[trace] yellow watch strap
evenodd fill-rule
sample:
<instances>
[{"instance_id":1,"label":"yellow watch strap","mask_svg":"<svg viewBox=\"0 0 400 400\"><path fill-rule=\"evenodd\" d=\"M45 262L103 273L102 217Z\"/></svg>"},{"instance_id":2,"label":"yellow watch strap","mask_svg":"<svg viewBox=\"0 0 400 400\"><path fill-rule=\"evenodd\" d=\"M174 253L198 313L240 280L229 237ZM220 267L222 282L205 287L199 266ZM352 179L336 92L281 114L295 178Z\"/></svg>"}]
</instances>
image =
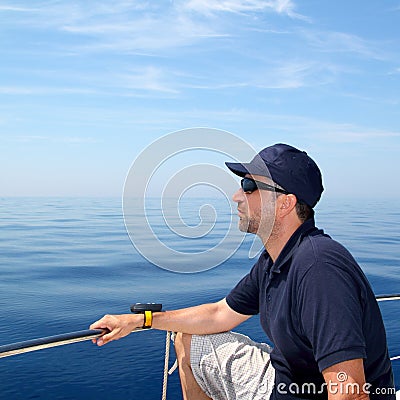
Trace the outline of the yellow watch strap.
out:
<instances>
[{"instance_id":1,"label":"yellow watch strap","mask_svg":"<svg viewBox=\"0 0 400 400\"><path fill-rule=\"evenodd\" d=\"M144 311L144 321L143 328L146 329L151 328L152 326L152 311Z\"/></svg>"}]
</instances>

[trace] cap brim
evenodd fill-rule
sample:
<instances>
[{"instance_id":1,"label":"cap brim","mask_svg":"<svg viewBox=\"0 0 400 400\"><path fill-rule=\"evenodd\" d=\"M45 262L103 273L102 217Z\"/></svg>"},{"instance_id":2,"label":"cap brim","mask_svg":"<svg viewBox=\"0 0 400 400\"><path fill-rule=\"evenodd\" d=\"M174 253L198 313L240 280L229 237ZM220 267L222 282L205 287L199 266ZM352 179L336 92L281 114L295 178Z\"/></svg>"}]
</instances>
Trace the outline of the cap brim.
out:
<instances>
[{"instance_id":1,"label":"cap brim","mask_svg":"<svg viewBox=\"0 0 400 400\"><path fill-rule=\"evenodd\" d=\"M241 177L243 177L247 174L264 176L269 177L271 177L270 173L266 165L263 162L263 165L258 165L254 163L239 163L225 162L226 166L235 174Z\"/></svg>"},{"instance_id":2,"label":"cap brim","mask_svg":"<svg viewBox=\"0 0 400 400\"><path fill-rule=\"evenodd\" d=\"M245 166L247 164L235 163L229 162L225 162L225 165L235 174L241 177L243 177L250 172L248 170Z\"/></svg>"}]
</instances>

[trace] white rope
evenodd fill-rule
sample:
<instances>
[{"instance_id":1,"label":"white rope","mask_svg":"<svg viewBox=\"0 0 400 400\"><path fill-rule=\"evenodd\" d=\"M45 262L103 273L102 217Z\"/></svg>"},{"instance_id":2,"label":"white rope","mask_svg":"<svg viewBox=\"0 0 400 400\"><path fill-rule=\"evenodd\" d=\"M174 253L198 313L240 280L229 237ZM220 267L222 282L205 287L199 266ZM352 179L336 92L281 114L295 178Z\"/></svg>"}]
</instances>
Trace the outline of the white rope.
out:
<instances>
[{"instance_id":1,"label":"white rope","mask_svg":"<svg viewBox=\"0 0 400 400\"><path fill-rule=\"evenodd\" d=\"M168 372L168 375L171 375L178 367L178 361L176 357L174 364L171 367ZM175 342L176 332L171 332L171 336L170 339L173 343Z\"/></svg>"},{"instance_id":2,"label":"white rope","mask_svg":"<svg viewBox=\"0 0 400 400\"><path fill-rule=\"evenodd\" d=\"M385 295L377 296L376 298L378 302L385 301L387 301L400 300L400 295L398 294L394 294L390 295ZM400 359L400 354L399 356L395 356L390 358L390 361L394 361L395 360Z\"/></svg>"},{"instance_id":3,"label":"white rope","mask_svg":"<svg viewBox=\"0 0 400 400\"><path fill-rule=\"evenodd\" d=\"M174 363L168 372L168 375L171 375L178 367L178 360L176 359Z\"/></svg>"},{"instance_id":4,"label":"white rope","mask_svg":"<svg viewBox=\"0 0 400 400\"><path fill-rule=\"evenodd\" d=\"M377 301L379 302L384 301L389 301L400 300L400 296L398 295L389 295L391 296L381 297L377 297Z\"/></svg>"},{"instance_id":5,"label":"white rope","mask_svg":"<svg viewBox=\"0 0 400 400\"><path fill-rule=\"evenodd\" d=\"M167 392L168 374L169 359L170 347L170 340L171 332L167 331L166 336L165 361L164 359L164 374L163 379L162 396L162 400L166 400L167 396Z\"/></svg>"}]
</instances>

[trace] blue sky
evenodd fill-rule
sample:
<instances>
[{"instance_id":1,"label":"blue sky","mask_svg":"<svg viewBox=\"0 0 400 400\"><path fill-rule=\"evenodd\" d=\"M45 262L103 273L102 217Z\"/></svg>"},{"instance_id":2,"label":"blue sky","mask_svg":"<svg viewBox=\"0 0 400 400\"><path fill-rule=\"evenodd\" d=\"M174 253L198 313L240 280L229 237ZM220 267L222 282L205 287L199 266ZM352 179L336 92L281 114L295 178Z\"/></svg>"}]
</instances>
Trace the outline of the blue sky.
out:
<instances>
[{"instance_id":1,"label":"blue sky","mask_svg":"<svg viewBox=\"0 0 400 400\"><path fill-rule=\"evenodd\" d=\"M10 1L0 1L0 106L0 129L1 153L0 196L36 195L41 196L120 196L130 165L139 154L156 139L176 130L200 126L230 131L258 149L277 142L286 142L306 150L319 164L323 172L327 196L375 197L400 195L399 179L400 131L399 123L400 63L400 0L342 1L257 0L95 1Z\"/></svg>"}]
</instances>

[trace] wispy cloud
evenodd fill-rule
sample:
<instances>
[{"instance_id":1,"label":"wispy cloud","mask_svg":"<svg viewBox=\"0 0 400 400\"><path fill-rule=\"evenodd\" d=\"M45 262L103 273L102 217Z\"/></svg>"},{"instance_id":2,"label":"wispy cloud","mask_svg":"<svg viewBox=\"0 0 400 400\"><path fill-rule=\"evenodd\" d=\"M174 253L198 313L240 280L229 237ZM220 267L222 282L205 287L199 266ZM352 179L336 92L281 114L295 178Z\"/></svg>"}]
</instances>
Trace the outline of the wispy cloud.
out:
<instances>
[{"instance_id":1,"label":"wispy cloud","mask_svg":"<svg viewBox=\"0 0 400 400\"><path fill-rule=\"evenodd\" d=\"M352 92L354 93L348 92L338 92L339 95L346 97L358 100L360 100L365 103L366 102L373 103L381 105L397 106L400 102L400 99L396 96L386 96L380 95L382 96L370 95L370 96L363 94Z\"/></svg>"},{"instance_id":2,"label":"wispy cloud","mask_svg":"<svg viewBox=\"0 0 400 400\"><path fill-rule=\"evenodd\" d=\"M285 62L278 65L258 76L252 83L254 86L262 88L279 89L296 89L301 87L314 85L318 83L313 80L320 72L319 79L319 83L325 78L325 74L321 75L323 67L312 62L298 61L293 62Z\"/></svg>"},{"instance_id":3,"label":"wispy cloud","mask_svg":"<svg viewBox=\"0 0 400 400\"><path fill-rule=\"evenodd\" d=\"M78 35L83 38L79 44L75 44L72 48L83 51L142 52L150 54L160 51L187 46L209 39L227 38L238 33L225 20L224 16L228 14L240 14L244 19L248 13L271 13L296 18L306 19L307 18L295 12L296 8L293 0L177 0L169 2L154 2L150 1L136 2L121 0L117 0L111 3L100 0L92 4L69 2L59 2L45 1L40 3L40 7L34 8L23 8L26 14L22 13L19 19L12 22L28 27L53 30L72 35ZM10 9L14 6L3 6ZM68 47L64 41L64 47Z\"/></svg>"},{"instance_id":4,"label":"wispy cloud","mask_svg":"<svg viewBox=\"0 0 400 400\"><path fill-rule=\"evenodd\" d=\"M400 130L388 130L347 122L336 122L310 117L306 117L295 115L267 115L265 125L269 124L281 130L289 132L296 132L296 136L310 140L315 143L336 144L359 144L365 146L369 145L374 146L387 145L389 139L396 139L400 138Z\"/></svg>"},{"instance_id":5,"label":"wispy cloud","mask_svg":"<svg viewBox=\"0 0 400 400\"><path fill-rule=\"evenodd\" d=\"M63 40L62 45L66 51L87 51L132 52L146 52L150 54L159 51L191 45L197 41L212 38L230 36L216 25L212 25L209 21L196 18L181 7L176 6L173 2L154 2L150 1L136 2L121 0L110 2L100 0L91 4L83 2L64 2L44 1L40 3L40 7L32 8L22 8L11 6L3 6L3 11L7 10L22 11L12 21L12 27L20 26L26 29L34 29L47 30L82 37L78 45L76 41L72 45L69 40ZM5 24L9 23L5 19Z\"/></svg>"},{"instance_id":6,"label":"wispy cloud","mask_svg":"<svg viewBox=\"0 0 400 400\"><path fill-rule=\"evenodd\" d=\"M12 86L7 87L3 86L4 87L0 87L0 94L13 95L27 95L32 94L32 89L31 89L24 87L10 87Z\"/></svg>"},{"instance_id":7,"label":"wispy cloud","mask_svg":"<svg viewBox=\"0 0 400 400\"><path fill-rule=\"evenodd\" d=\"M400 74L400 67L396 68L395 68L388 72L388 75L395 75Z\"/></svg>"},{"instance_id":8,"label":"wispy cloud","mask_svg":"<svg viewBox=\"0 0 400 400\"><path fill-rule=\"evenodd\" d=\"M77 88L69 87L34 87L26 86L28 87L12 86L0 86L0 94L9 95L45 95L68 94L94 94L98 93L98 89L92 89L81 87L75 87Z\"/></svg>"},{"instance_id":9,"label":"wispy cloud","mask_svg":"<svg viewBox=\"0 0 400 400\"><path fill-rule=\"evenodd\" d=\"M333 81L340 68L332 64L293 60L268 62L264 60L249 66L245 71L227 66L223 70L203 71L194 70L190 72L178 66L171 68L157 63L134 67L127 66L121 67L119 71L105 72L94 71L89 75L77 76L66 71L61 74L55 71L37 71L36 75L45 83L43 75L48 79L55 80L60 77L65 82L71 82L71 86L18 86L0 86L0 94L14 96L88 95L115 96L159 97L160 98L171 97L175 98L182 95L191 95L186 91L193 89L216 91L227 89L255 88L262 89L292 89L329 84Z\"/></svg>"},{"instance_id":10,"label":"wispy cloud","mask_svg":"<svg viewBox=\"0 0 400 400\"><path fill-rule=\"evenodd\" d=\"M340 67L327 63L319 63L311 61L293 60L286 60L283 62L266 63L259 65L249 67L245 74L227 69L224 77L219 77L207 76L202 78L191 77L191 83L182 86L186 87L207 90L218 90L232 88L244 88L249 87L263 89L296 89L304 87L318 86L328 84L334 81L336 75L339 71Z\"/></svg>"},{"instance_id":11,"label":"wispy cloud","mask_svg":"<svg viewBox=\"0 0 400 400\"><path fill-rule=\"evenodd\" d=\"M378 60L386 60L388 57L388 52L384 50L380 42L364 39L356 35L342 32L326 31L318 31L314 29L312 30L302 30L298 33L305 37L309 45L319 50L320 52L353 53L357 54L361 56Z\"/></svg>"},{"instance_id":12,"label":"wispy cloud","mask_svg":"<svg viewBox=\"0 0 400 400\"><path fill-rule=\"evenodd\" d=\"M306 19L306 17L295 12L295 5L293 1L289 0L224 0L220 1L210 0L190 0L188 1L182 1L181 3L184 9L201 13L205 15L211 15L220 12L238 13L259 12L274 12L278 14L286 15L292 18Z\"/></svg>"},{"instance_id":13,"label":"wispy cloud","mask_svg":"<svg viewBox=\"0 0 400 400\"><path fill-rule=\"evenodd\" d=\"M54 136L28 135L23 135L19 136L16 136L10 139L10 140L22 143L35 143L39 142L48 143L53 143L74 144L91 144L98 143L100 139L91 138L93 137L69 136Z\"/></svg>"},{"instance_id":14,"label":"wispy cloud","mask_svg":"<svg viewBox=\"0 0 400 400\"><path fill-rule=\"evenodd\" d=\"M159 54L165 53L171 49L188 46L193 44L200 40L212 38L220 38L230 36L204 23L196 22L183 15L178 15L174 17L162 16L148 16L130 20L132 21L121 23L107 23L97 22L83 25L79 24L66 24L61 29L66 32L76 34L97 37L97 41L90 41L86 40L86 44L77 46L74 48L86 51L107 51L115 53L123 52L134 53L140 52L144 55L152 55L155 51Z\"/></svg>"},{"instance_id":15,"label":"wispy cloud","mask_svg":"<svg viewBox=\"0 0 400 400\"><path fill-rule=\"evenodd\" d=\"M370 140L374 141L382 139L386 140L390 138L400 138L400 131L396 131L379 129L375 129L367 127L356 126L352 124L329 124L325 123L320 125L324 127L322 139L334 143L354 143L367 144ZM321 136L321 133L315 133L316 137Z\"/></svg>"},{"instance_id":16,"label":"wispy cloud","mask_svg":"<svg viewBox=\"0 0 400 400\"><path fill-rule=\"evenodd\" d=\"M148 66L141 69L131 70L129 74L120 75L119 78L125 89L127 89L152 91L169 93L174 94L178 93L178 89L174 88L172 83L168 83L167 75L161 68L152 66Z\"/></svg>"},{"instance_id":17,"label":"wispy cloud","mask_svg":"<svg viewBox=\"0 0 400 400\"><path fill-rule=\"evenodd\" d=\"M280 132L280 136L285 131L285 137L289 137L293 136L312 143L335 144L358 144L376 146L387 144L389 139L396 139L400 138L400 130L388 130L350 123L343 123L292 114L276 114L260 112L242 108L222 111L204 111L210 121L214 120L218 121L225 120L229 120L235 123L240 123L244 121L256 121L263 126L264 132ZM188 112L181 114L192 118L199 118L200 112L199 109L196 113ZM265 143L261 143L255 147L265 145Z\"/></svg>"},{"instance_id":18,"label":"wispy cloud","mask_svg":"<svg viewBox=\"0 0 400 400\"><path fill-rule=\"evenodd\" d=\"M0 12L29 12L36 11L39 9L35 8L20 7L13 5L6 5L2 4L4 5L0 5Z\"/></svg>"},{"instance_id":19,"label":"wispy cloud","mask_svg":"<svg viewBox=\"0 0 400 400\"><path fill-rule=\"evenodd\" d=\"M349 122L336 122L332 120L315 118L311 116L303 116L291 113L272 113L257 111L247 108L206 109L208 108L196 109L181 109L178 118L176 112L160 109L151 111L152 114L156 113L158 118L154 119L148 111L137 109L134 118L135 125L140 125L146 128L153 127L161 127L172 130L174 126L180 127L183 120L189 126L202 126L206 120L209 126L221 126L221 121L228 121L236 131L243 129L247 131L261 128L268 138L274 134L282 140L282 136L289 141L294 138L300 141L328 146L331 145L350 144L376 147L387 145L390 139L396 140L400 138L400 130L391 129L387 130ZM255 147L265 146L265 136L262 136L260 143L254 143Z\"/></svg>"},{"instance_id":20,"label":"wispy cloud","mask_svg":"<svg viewBox=\"0 0 400 400\"><path fill-rule=\"evenodd\" d=\"M60 72L49 70L35 71L36 80L43 80L43 85L32 86L31 84L0 86L0 95L15 96L61 96L65 95L112 96L126 96L149 97L155 96L159 98L173 97L180 93L183 86L179 84L179 76L182 74L177 70L161 66L148 64L148 65L133 67L121 67L119 71L112 71L104 72L94 71L90 74L83 73L78 75L75 73L67 71ZM47 80L53 81L57 81L71 82L71 86L48 86ZM27 74L29 70L20 69L19 73L23 74Z\"/></svg>"}]
</instances>

